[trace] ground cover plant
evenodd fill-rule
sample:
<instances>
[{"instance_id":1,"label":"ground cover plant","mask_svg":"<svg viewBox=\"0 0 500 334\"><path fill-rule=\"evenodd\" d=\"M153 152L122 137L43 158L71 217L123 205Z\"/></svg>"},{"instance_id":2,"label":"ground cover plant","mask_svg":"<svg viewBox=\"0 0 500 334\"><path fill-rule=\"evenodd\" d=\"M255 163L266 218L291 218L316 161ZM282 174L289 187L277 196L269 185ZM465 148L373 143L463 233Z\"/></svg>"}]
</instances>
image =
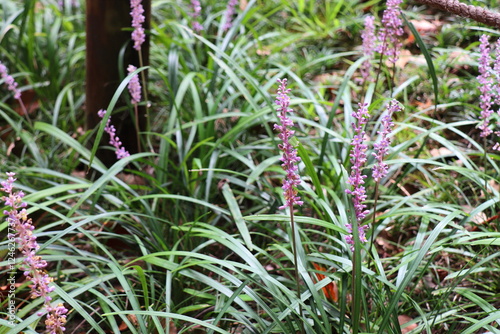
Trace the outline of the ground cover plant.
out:
<instances>
[{"instance_id":1,"label":"ground cover plant","mask_svg":"<svg viewBox=\"0 0 500 334\"><path fill-rule=\"evenodd\" d=\"M311 1L196 1L152 0L151 30L144 29L142 0L131 0L130 43L125 48L140 52L147 35L150 40L149 66L135 66L115 60L122 71L122 81L106 109L92 111L102 120L95 128L84 128L85 86L85 4L78 1L10 0L0 3L0 162L3 217L0 226L0 334L12 333L500 333L499 173L500 41L494 28L410 1ZM122 131L120 114L125 112L138 121L140 108L147 109L147 127L136 137L138 152L130 151L122 142L132 132ZM470 1L469 5L495 10L496 1ZM113 154L111 165L98 158L103 151Z\"/></svg>"}]
</instances>

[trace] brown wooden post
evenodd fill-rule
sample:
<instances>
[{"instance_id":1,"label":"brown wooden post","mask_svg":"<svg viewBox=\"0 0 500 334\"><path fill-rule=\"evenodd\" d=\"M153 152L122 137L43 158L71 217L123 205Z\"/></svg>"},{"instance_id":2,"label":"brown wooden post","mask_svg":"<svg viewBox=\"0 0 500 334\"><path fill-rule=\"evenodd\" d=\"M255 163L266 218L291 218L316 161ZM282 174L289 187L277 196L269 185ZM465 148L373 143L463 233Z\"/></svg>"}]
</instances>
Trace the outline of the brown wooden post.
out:
<instances>
[{"instance_id":1,"label":"brown wooden post","mask_svg":"<svg viewBox=\"0 0 500 334\"><path fill-rule=\"evenodd\" d=\"M121 66L122 73L127 74L126 67L131 64L139 68L139 61L138 52L132 47L131 30L123 30L131 27L130 0L86 0L86 99L85 108L87 129L92 129L101 121L96 112L101 109L106 109L110 101L121 81L119 74ZM127 110L119 114L113 113L112 122L117 129L117 134L125 147L131 154L138 151L136 140L136 133L132 111ZM145 12L144 28L147 32L150 28L151 0L143 0L142 2ZM100 150L98 155L107 165L117 160L112 152ZM149 37L146 33L146 41L141 48L144 65L149 65ZM145 109L140 107L139 114L141 129L144 123ZM122 98L115 108L116 111L121 107L126 106L126 100ZM123 64L119 64L120 52L125 47ZM107 144L107 134L103 138L103 145ZM128 98L128 89L121 96Z\"/></svg>"}]
</instances>

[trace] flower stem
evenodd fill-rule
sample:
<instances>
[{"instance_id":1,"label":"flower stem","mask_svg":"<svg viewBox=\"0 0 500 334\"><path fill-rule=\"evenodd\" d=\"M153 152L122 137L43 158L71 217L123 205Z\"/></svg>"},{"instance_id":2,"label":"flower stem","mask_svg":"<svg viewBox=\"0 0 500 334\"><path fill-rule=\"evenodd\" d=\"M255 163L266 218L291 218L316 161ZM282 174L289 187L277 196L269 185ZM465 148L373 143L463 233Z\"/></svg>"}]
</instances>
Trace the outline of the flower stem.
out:
<instances>
[{"instance_id":1,"label":"flower stem","mask_svg":"<svg viewBox=\"0 0 500 334\"><path fill-rule=\"evenodd\" d=\"M18 101L23 113L27 120L31 127L33 124L30 118L27 110L24 103L23 102L22 97L18 98Z\"/></svg>"},{"instance_id":2,"label":"flower stem","mask_svg":"<svg viewBox=\"0 0 500 334\"><path fill-rule=\"evenodd\" d=\"M140 73L141 77L143 94L145 103L146 113L145 118L146 116L146 132L150 134L151 128L150 117L150 113L149 109L150 105L148 98L148 95L146 83L146 78L145 71L141 71ZM138 52L139 59L139 63L140 67L143 67L144 65L141 49ZM150 140L150 136L148 134L147 136L147 144L150 151L152 151L153 147ZM139 125L139 121L138 112L136 109L136 116L135 114L136 120L137 128L139 128L138 123ZM139 130L137 130L137 136L139 136ZM139 153L140 151L140 145L139 147Z\"/></svg>"},{"instance_id":3,"label":"flower stem","mask_svg":"<svg viewBox=\"0 0 500 334\"><path fill-rule=\"evenodd\" d=\"M300 280L298 261L298 241L295 223L294 218L293 208L293 204L290 204L289 208L290 210L290 217L292 237L292 249L294 261L294 267L296 286L297 297L301 328L301 333L305 333L304 320L303 310L301 304L301 297Z\"/></svg>"},{"instance_id":4,"label":"flower stem","mask_svg":"<svg viewBox=\"0 0 500 334\"><path fill-rule=\"evenodd\" d=\"M371 268L371 261L374 256L372 252L374 252L373 247L374 243L375 225L376 219L377 205L379 193L379 183L377 182L376 181L375 186L374 201L372 218L371 231L370 241L369 246L369 250L372 254L372 255L373 256L368 258L367 268Z\"/></svg>"}]
</instances>

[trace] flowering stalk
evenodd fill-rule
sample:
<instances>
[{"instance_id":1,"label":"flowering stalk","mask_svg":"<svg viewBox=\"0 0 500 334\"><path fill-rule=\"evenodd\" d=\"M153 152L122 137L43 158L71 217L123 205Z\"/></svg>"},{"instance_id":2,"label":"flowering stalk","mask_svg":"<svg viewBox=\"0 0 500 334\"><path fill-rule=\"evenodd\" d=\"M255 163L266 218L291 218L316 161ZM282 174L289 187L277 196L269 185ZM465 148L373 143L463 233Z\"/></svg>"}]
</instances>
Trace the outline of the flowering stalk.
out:
<instances>
[{"instance_id":1,"label":"flowering stalk","mask_svg":"<svg viewBox=\"0 0 500 334\"><path fill-rule=\"evenodd\" d=\"M142 44L144 43L146 38L143 23L145 22L144 9L142 4L142 0L130 0L130 4L131 10L130 14L132 18L132 26L134 29L131 36L134 43L134 49L138 50L139 64L140 66L144 66L144 64L141 49ZM138 78L134 77L129 84L129 90L132 96L132 103L136 102L134 106L135 110L137 139L138 143L138 149L140 152L138 112L137 104L141 99L141 86ZM148 101L145 71L141 72L142 87L145 100ZM146 110L147 130L149 133L150 129L149 104L146 104ZM131 72L130 67L133 65L129 65L128 71Z\"/></svg>"},{"instance_id":2,"label":"flowering stalk","mask_svg":"<svg viewBox=\"0 0 500 334\"><path fill-rule=\"evenodd\" d=\"M225 23L223 29L223 30L227 30L231 28L232 26L232 18L235 13L235 7L239 2L239 0L229 0L225 13Z\"/></svg>"},{"instance_id":3,"label":"flowering stalk","mask_svg":"<svg viewBox=\"0 0 500 334\"><path fill-rule=\"evenodd\" d=\"M499 105L500 105L500 85L497 80L500 80L500 38L498 38L495 44L495 58L493 64L493 68L492 75L495 79L494 80L494 84L492 88L493 90L494 100L494 104ZM500 109L498 109L497 113L500 113Z\"/></svg>"},{"instance_id":4,"label":"flowering stalk","mask_svg":"<svg viewBox=\"0 0 500 334\"><path fill-rule=\"evenodd\" d=\"M401 111L401 106L397 100L393 99L390 102L387 108L387 113L383 116L381 120L382 126L382 131L377 132L380 136L380 141L374 144L375 152L372 153L376 160L376 162L372 170L372 174L373 178L378 185L379 181L386 176L388 172L388 166L383 160L384 156L388 155L388 148L391 143L391 139L389 136L392 131L394 124L392 120L392 115L397 112Z\"/></svg>"},{"instance_id":5,"label":"flowering stalk","mask_svg":"<svg viewBox=\"0 0 500 334\"><path fill-rule=\"evenodd\" d=\"M492 133L492 131L489 127L490 118L493 113L492 106L493 92L492 88L493 84L493 79L491 76L491 71L492 71L490 63L491 61L489 41L489 37L483 34L480 38L480 46L479 73L480 73L477 79L479 83L480 97L480 101L479 105L481 109L481 117L480 115L481 122L478 127L481 131L480 137L486 137Z\"/></svg>"},{"instance_id":6,"label":"flowering stalk","mask_svg":"<svg viewBox=\"0 0 500 334\"><path fill-rule=\"evenodd\" d=\"M115 154L116 152L117 159L121 159L130 156L129 152L125 150L118 136L116 136L116 129L111 123L111 115L108 119L108 120L104 129L109 135L110 139L109 143L116 148ZM102 109L98 111L98 116L102 118L104 118L106 112L107 111Z\"/></svg>"},{"instance_id":7,"label":"flowering stalk","mask_svg":"<svg viewBox=\"0 0 500 334\"><path fill-rule=\"evenodd\" d=\"M141 149L139 134L140 130L139 127L139 123L138 104L141 99L141 86L139 81L139 77L136 73L129 82L128 87L129 92L131 96L131 101L133 105L134 109L135 121L136 133L136 137L138 150L140 153ZM127 69L128 73L130 74L138 69L134 65L129 65Z\"/></svg>"},{"instance_id":8,"label":"flowering stalk","mask_svg":"<svg viewBox=\"0 0 500 334\"><path fill-rule=\"evenodd\" d=\"M400 15L400 10L399 6L402 2L402 0L387 0L386 9L383 14L382 21L382 27L379 33L378 38L381 44L377 47L377 51L382 55L387 55L392 63L396 63L399 55L402 44L399 37L403 35L402 22Z\"/></svg>"},{"instance_id":9,"label":"flowering stalk","mask_svg":"<svg viewBox=\"0 0 500 334\"><path fill-rule=\"evenodd\" d=\"M33 233L34 227L31 220L28 216L25 208L27 205L23 200L24 194L22 191L14 192L13 187L15 173L8 172L6 181L1 182L1 191L5 192L8 196L2 196L2 200L6 206L10 207L10 210L5 210L4 214L8 216L7 221L9 227L9 231L14 230L14 234L9 232L8 236L9 240L15 239L22 254L24 259L22 269L27 279L32 281L31 294L31 298L43 298L47 316L45 323L48 333L53 334L59 334L65 332L66 314L69 311L61 303L54 307L50 304L52 298L48 295L55 290L55 287L49 285L53 280L44 269L47 265L46 261L36 254L37 250L40 248Z\"/></svg>"},{"instance_id":10,"label":"flowering stalk","mask_svg":"<svg viewBox=\"0 0 500 334\"><path fill-rule=\"evenodd\" d=\"M367 123L370 116L368 112L366 103L360 103L358 111L351 115L357 120L352 125L355 133L351 142L352 147L350 155L351 166L351 174L348 179L347 183L351 185L353 189L346 189L346 193L351 194L354 206L355 216L353 224L346 223L346 227L350 235L346 236L346 242L351 245L350 247L353 252L352 263L352 293L353 297L352 316L352 333L357 334L359 330L359 325L361 313L361 299L363 294L361 280L361 257L359 248L355 247L356 239L363 243L367 241L365 235L365 231L369 225L361 225L362 221L369 212L364 203L366 199L366 194L365 187L363 186L366 175L362 175L362 170L366 164L367 158L366 154L367 146L364 142L365 134L364 128Z\"/></svg>"},{"instance_id":11,"label":"flowering stalk","mask_svg":"<svg viewBox=\"0 0 500 334\"><path fill-rule=\"evenodd\" d=\"M285 170L286 174L282 187L285 199L285 204L278 209L284 209L288 207L292 209L295 204L302 205L303 203L297 195L297 191L296 187L300 184L300 178L297 165L301 160L297 155L297 151L290 142L290 140L294 133L291 129L294 125L293 121L286 115L294 110L289 108L290 100L288 94L291 90L286 88L287 84L287 79L279 80L280 85L275 103L279 106L277 110L281 124L274 124L274 129L279 132L278 136L283 142L277 146L282 150L283 155L281 159L283 169Z\"/></svg>"},{"instance_id":12,"label":"flowering stalk","mask_svg":"<svg viewBox=\"0 0 500 334\"><path fill-rule=\"evenodd\" d=\"M295 273L295 277L297 288L297 296L300 301L301 296L299 277L297 249L297 240L293 209L295 205L302 205L303 203L298 195L297 187L300 183L300 178L297 165L301 160L297 155L297 151L290 142L291 137L294 135L294 131L291 129L294 125L293 121L288 117L288 113L294 111L289 107L290 103L290 99L288 95L291 90L287 88L287 79L282 80L278 79L279 87L275 103L278 105L278 116L280 120L280 124L275 124L273 128L279 132L278 136L283 142L277 146L282 152L281 165L286 173L282 186L285 203L279 207L280 210L288 208L290 213L290 220L292 231L292 241ZM299 303L299 312L302 319L302 308ZM304 332L304 326L301 331Z\"/></svg>"},{"instance_id":13,"label":"flowering stalk","mask_svg":"<svg viewBox=\"0 0 500 334\"><path fill-rule=\"evenodd\" d=\"M140 84L138 75L137 74L133 76L129 82L128 87L129 92L131 96L132 101L132 104L137 105L141 100L141 86ZM138 68L132 65L129 65L127 69L128 73L130 74L136 70Z\"/></svg>"},{"instance_id":14,"label":"flowering stalk","mask_svg":"<svg viewBox=\"0 0 500 334\"><path fill-rule=\"evenodd\" d=\"M0 73L3 80L4 78L4 84L7 86L8 90L14 93L14 98L18 100L21 99L21 91L17 88L18 84L12 76L8 74L8 71L5 65L1 62L0 63Z\"/></svg>"},{"instance_id":15,"label":"flowering stalk","mask_svg":"<svg viewBox=\"0 0 500 334\"><path fill-rule=\"evenodd\" d=\"M376 48L376 41L374 21L374 16L366 16L364 23L364 29L361 35L362 39L362 47L363 55L367 57L361 66L362 81L365 82L369 80L371 67L371 60L373 56L374 52Z\"/></svg>"},{"instance_id":16,"label":"flowering stalk","mask_svg":"<svg viewBox=\"0 0 500 334\"><path fill-rule=\"evenodd\" d=\"M377 132L381 137L380 141L374 144L375 152L371 153L375 157L376 161L372 169L372 176L375 182L373 212L377 212L377 206L379 194L379 186L381 179L387 175L388 171L388 166L383 159L388 153L388 149L391 143L390 135L394 126L392 119L393 114L402 110L401 106L397 100L393 99L388 105L386 114L381 118L382 130ZM374 240L374 234L372 230L370 244L370 250ZM372 225L374 228L376 215L373 213L372 219ZM368 267L370 267L371 262L371 258L369 258Z\"/></svg>"},{"instance_id":17,"label":"flowering stalk","mask_svg":"<svg viewBox=\"0 0 500 334\"><path fill-rule=\"evenodd\" d=\"M11 75L9 75L7 68L1 61L0 64L0 75L3 80L4 80L4 84L6 85L8 90L14 93L14 98L18 101L25 116L31 125L31 121L28 114L27 109L26 109L21 97L21 91L17 88L18 84L15 80Z\"/></svg>"},{"instance_id":18,"label":"flowering stalk","mask_svg":"<svg viewBox=\"0 0 500 334\"><path fill-rule=\"evenodd\" d=\"M200 17L202 8L199 0L192 0L191 3L192 11L190 14L193 19L192 26L193 30L198 33L204 29L203 27L198 20L198 17Z\"/></svg>"},{"instance_id":19,"label":"flowering stalk","mask_svg":"<svg viewBox=\"0 0 500 334\"><path fill-rule=\"evenodd\" d=\"M362 174L362 170L366 164L367 158L366 154L367 146L364 142L365 133L364 128L369 118L369 114L367 108L367 104L361 104L360 102L358 111L353 113L352 116L358 121L352 124L355 134L351 142L352 149L350 154L352 167L351 168L351 174L348 179L347 183L351 185L353 189L346 189L346 193L353 195L353 201L356 219L358 224L358 235L361 242L366 242L365 231L368 227L368 225L359 225L369 212L369 210L366 210L366 206L363 202L367 199L364 183L364 179L368 176ZM353 247L355 243L351 235L346 237L346 241ZM349 233L352 233L352 224L346 224L346 227Z\"/></svg>"},{"instance_id":20,"label":"flowering stalk","mask_svg":"<svg viewBox=\"0 0 500 334\"><path fill-rule=\"evenodd\" d=\"M142 25L145 20L144 14L144 9L142 5L142 0L130 0L130 4L131 10L130 14L132 18L132 26L134 29L131 36L134 43L134 49L140 52L141 47L145 40L145 34L144 29Z\"/></svg>"}]
</instances>

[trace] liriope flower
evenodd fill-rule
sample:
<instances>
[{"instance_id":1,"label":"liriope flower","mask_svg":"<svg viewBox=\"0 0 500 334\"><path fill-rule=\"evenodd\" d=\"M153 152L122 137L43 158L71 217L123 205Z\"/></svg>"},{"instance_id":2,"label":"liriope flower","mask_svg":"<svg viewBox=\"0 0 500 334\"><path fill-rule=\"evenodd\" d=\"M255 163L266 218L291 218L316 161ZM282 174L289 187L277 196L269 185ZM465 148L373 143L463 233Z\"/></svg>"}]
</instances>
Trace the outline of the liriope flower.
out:
<instances>
[{"instance_id":1,"label":"liriope flower","mask_svg":"<svg viewBox=\"0 0 500 334\"><path fill-rule=\"evenodd\" d=\"M397 112L401 111L401 107L398 101L394 99L388 105L386 114L383 116L381 121L382 125L382 130L377 132L380 137L380 141L374 144L375 152L372 153L376 160L372 170L372 176L375 181L378 182L387 175L388 171L388 165L384 161L384 156L386 156L388 152L388 149L391 143L391 139L389 135L392 131L394 124L392 120L392 115Z\"/></svg>"},{"instance_id":2,"label":"liriope flower","mask_svg":"<svg viewBox=\"0 0 500 334\"><path fill-rule=\"evenodd\" d=\"M365 231L368 227L368 225L361 225L362 221L369 212L364 203L367 197L364 185L364 180L367 176L363 175L362 171L366 163L367 159L366 151L368 147L364 142L365 134L364 127L370 117L367 108L367 104L361 104L360 102L358 111L353 113L352 116L356 119L356 123L351 124L355 133L351 142L351 147L350 160L352 165L351 170L351 174L348 179L347 183L351 185L353 190L347 188L346 193L352 195L353 204L356 218L358 222L358 228L359 238L361 242L366 242ZM354 241L350 235L345 238L349 244L354 245ZM352 224L346 224L346 227L349 233L352 233Z\"/></svg>"},{"instance_id":3,"label":"liriope flower","mask_svg":"<svg viewBox=\"0 0 500 334\"><path fill-rule=\"evenodd\" d=\"M378 45L377 50L380 53L388 56L390 61L394 63L397 61L402 45L399 37L403 35L402 22L400 15L400 9L399 7L403 0L387 0L386 9L383 14L382 21L382 26L379 33L378 38L380 44Z\"/></svg>"},{"instance_id":4,"label":"liriope flower","mask_svg":"<svg viewBox=\"0 0 500 334\"><path fill-rule=\"evenodd\" d=\"M202 8L201 5L200 1L196 0L192 0L191 3L192 11L190 14L193 19L192 26L193 30L198 33L204 29L203 27L198 20L198 19L201 15Z\"/></svg>"},{"instance_id":5,"label":"liriope flower","mask_svg":"<svg viewBox=\"0 0 500 334\"><path fill-rule=\"evenodd\" d=\"M145 18L143 14L144 13L144 9L142 5L142 0L130 0L130 4L131 10L130 14L132 18L132 23L131 25L134 29L131 36L134 43L134 49L140 51L142 45L145 41L145 31L143 27L143 23L145 22Z\"/></svg>"},{"instance_id":6,"label":"liriope flower","mask_svg":"<svg viewBox=\"0 0 500 334\"><path fill-rule=\"evenodd\" d=\"M361 66L361 74L364 82L368 79L370 75L371 65L371 58L372 58L376 48L376 42L377 40L375 35L374 16L366 16L364 23L364 29L361 35L362 39L362 47L363 55L367 57Z\"/></svg>"},{"instance_id":7,"label":"liriope flower","mask_svg":"<svg viewBox=\"0 0 500 334\"><path fill-rule=\"evenodd\" d=\"M118 136L116 136L116 129L111 123L111 115L108 119L108 120L104 129L109 135L110 139L109 143L116 148L116 149L115 153L118 159L121 159L130 156L129 152L122 146L122 142L120 140ZM106 112L107 111L102 109L98 111L98 116L102 118L105 116Z\"/></svg>"},{"instance_id":8,"label":"liriope flower","mask_svg":"<svg viewBox=\"0 0 500 334\"><path fill-rule=\"evenodd\" d=\"M9 228L15 230L16 235L9 233L8 238L10 239L15 237L19 250L23 256L23 264L22 269L27 279L32 281L31 294L31 298L42 298L44 301L44 306L47 311L47 317L45 323L48 333L53 334L59 334L65 332L66 314L68 311L63 304L59 304L54 308L50 303L52 299L49 294L55 290L55 287L50 285L53 280L44 269L47 265L46 261L42 260L36 253L40 247L37 242L37 238L33 233L34 227L30 218L28 217L26 209L27 204L23 200L24 194L22 191L14 192L13 184L16 180L14 177L16 173L7 172L7 180L1 182L0 190L7 195L2 197L2 201L11 210L5 210L4 214L8 216L7 221Z\"/></svg>"},{"instance_id":9,"label":"liriope flower","mask_svg":"<svg viewBox=\"0 0 500 334\"><path fill-rule=\"evenodd\" d=\"M478 127L481 131L480 137L486 137L492 133L492 131L489 126L491 116L493 113L492 106L494 93L492 88L494 83L491 74L492 70L491 65L491 60L489 40L489 36L483 34L480 38L480 46L479 73L480 73L477 79L479 83L480 97L480 101L479 105L481 109L481 114L480 118L481 122Z\"/></svg>"},{"instance_id":10,"label":"liriope flower","mask_svg":"<svg viewBox=\"0 0 500 334\"><path fill-rule=\"evenodd\" d=\"M298 168L297 164L301 161L297 154L297 151L289 141L295 132L291 129L294 125L293 121L288 117L288 113L293 111L293 109L289 108L290 102L289 95L290 89L287 89L287 79L282 80L278 79L279 86L278 90L278 94L275 102L278 106L278 116L280 120L280 124L275 124L273 128L279 132L278 136L283 142L277 146L282 150L282 165L281 165L286 173L282 186L285 202L279 209L284 209L288 207L292 209L295 204L302 205L303 203L298 195L297 187L300 183L300 177L298 174Z\"/></svg>"},{"instance_id":11,"label":"liriope flower","mask_svg":"<svg viewBox=\"0 0 500 334\"><path fill-rule=\"evenodd\" d=\"M18 84L12 76L8 74L8 71L6 66L1 62L0 63L0 76L4 79L4 83L11 92L14 93L14 98L19 100L21 97L21 91L17 88Z\"/></svg>"},{"instance_id":12,"label":"liriope flower","mask_svg":"<svg viewBox=\"0 0 500 334\"><path fill-rule=\"evenodd\" d=\"M132 104L137 104L140 102L141 98L141 87L139 79L139 77L137 74L133 76L129 82L128 87L128 89L132 99ZM127 69L127 70L129 74L133 72L138 69L134 65L129 65Z\"/></svg>"},{"instance_id":13,"label":"liriope flower","mask_svg":"<svg viewBox=\"0 0 500 334\"><path fill-rule=\"evenodd\" d=\"M230 29L232 26L232 20L233 16L235 13L235 8L236 6L239 2L239 0L229 0L227 6L225 13L225 23L223 29L226 30Z\"/></svg>"}]
</instances>

